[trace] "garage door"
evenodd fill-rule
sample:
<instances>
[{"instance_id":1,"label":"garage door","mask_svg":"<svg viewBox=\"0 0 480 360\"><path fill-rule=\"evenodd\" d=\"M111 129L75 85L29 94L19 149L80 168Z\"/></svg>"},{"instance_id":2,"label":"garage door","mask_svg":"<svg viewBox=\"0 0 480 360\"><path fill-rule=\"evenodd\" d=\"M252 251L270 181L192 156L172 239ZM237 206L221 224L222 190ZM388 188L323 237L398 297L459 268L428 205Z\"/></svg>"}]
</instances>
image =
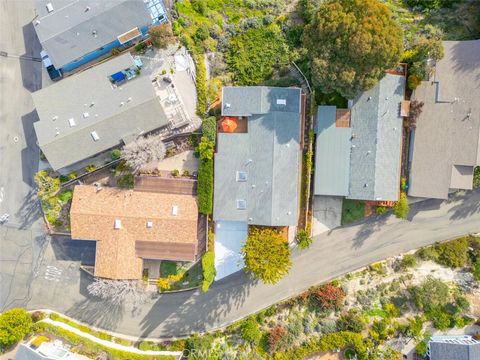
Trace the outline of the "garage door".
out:
<instances>
[{"instance_id":1,"label":"garage door","mask_svg":"<svg viewBox=\"0 0 480 360\"><path fill-rule=\"evenodd\" d=\"M247 238L248 230L248 225L246 222L224 221L217 221L215 227L215 254L216 280L221 279L237 271L241 270L244 266L243 259L240 252L241 248L244 244Z\"/></svg>"}]
</instances>

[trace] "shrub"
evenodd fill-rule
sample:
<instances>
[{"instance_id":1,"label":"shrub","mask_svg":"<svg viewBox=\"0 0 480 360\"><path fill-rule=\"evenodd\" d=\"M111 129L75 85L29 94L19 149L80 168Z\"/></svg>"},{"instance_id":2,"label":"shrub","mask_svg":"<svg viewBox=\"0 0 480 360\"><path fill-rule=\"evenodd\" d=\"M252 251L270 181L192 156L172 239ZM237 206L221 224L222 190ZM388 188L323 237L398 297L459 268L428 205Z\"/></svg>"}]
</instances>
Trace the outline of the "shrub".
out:
<instances>
[{"instance_id":1,"label":"shrub","mask_svg":"<svg viewBox=\"0 0 480 360\"><path fill-rule=\"evenodd\" d=\"M437 307L441 307L447 304L450 298L450 293L448 285L438 279L431 277L427 277L420 285L410 288L409 290L413 298L415 304L419 309L428 311L431 308Z\"/></svg>"},{"instance_id":2,"label":"shrub","mask_svg":"<svg viewBox=\"0 0 480 360\"><path fill-rule=\"evenodd\" d=\"M269 25L251 28L236 36L231 37L228 43L228 50L226 56L226 62L229 69L233 75L234 82L239 85L257 85L271 77L275 65L288 62L288 49L283 35L278 25L274 24Z\"/></svg>"},{"instance_id":3,"label":"shrub","mask_svg":"<svg viewBox=\"0 0 480 360\"><path fill-rule=\"evenodd\" d=\"M318 304L322 309L327 310L338 310L342 307L344 298L345 298L345 293L342 288L336 286L330 283L318 287L315 291L314 289L313 295Z\"/></svg>"},{"instance_id":4,"label":"shrub","mask_svg":"<svg viewBox=\"0 0 480 360\"><path fill-rule=\"evenodd\" d=\"M377 215L382 215L386 213L387 212L387 208L384 206L377 206L375 210Z\"/></svg>"},{"instance_id":5,"label":"shrub","mask_svg":"<svg viewBox=\"0 0 480 360\"><path fill-rule=\"evenodd\" d=\"M32 329L32 324L33 324L31 316L27 313L25 309L18 308L14 308L3 312L0 316L0 350L9 348L16 343L24 338Z\"/></svg>"},{"instance_id":6,"label":"shrub","mask_svg":"<svg viewBox=\"0 0 480 360\"><path fill-rule=\"evenodd\" d=\"M428 350L428 344L430 340L431 336L431 334L427 332L424 336L422 340L418 343L417 344L415 348L416 352L420 355L425 356Z\"/></svg>"},{"instance_id":7,"label":"shrub","mask_svg":"<svg viewBox=\"0 0 480 360\"><path fill-rule=\"evenodd\" d=\"M120 176L117 180L117 186L121 187L119 188L123 188L132 189L134 186L134 175L132 174L127 174Z\"/></svg>"},{"instance_id":8,"label":"shrub","mask_svg":"<svg viewBox=\"0 0 480 360\"><path fill-rule=\"evenodd\" d=\"M203 255L202 260L203 278L202 287L202 291L204 292L208 291L208 290L210 286L213 282L215 278L216 274L215 265L215 256L213 251L208 251Z\"/></svg>"},{"instance_id":9,"label":"shrub","mask_svg":"<svg viewBox=\"0 0 480 360\"><path fill-rule=\"evenodd\" d=\"M111 152L111 158L112 160L116 160L120 158L122 154L120 149L113 149Z\"/></svg>"},{"instance_id":10,"label":"shrub","mask_svg":"<svg viewBox=\"0 0 480 360\"><path fill-rule=\"evenodd\" d=\"M140 52L144 50L146 48L146 44L145 42L141 42L137 44L136 44L134 48L136 52Z\"/></svg>"},{"instance_id":11,"label":"shrub","mask_svg":"<svg viewBox=\"0 0 480 360\"><path fill-rule=\"evenodd\" d=\"M269 228L260 229L256 228L251 228L246 243L241 250L244 258L246 271L252 274L255 278L260 279L265 283L274 284L287 274L291 266L290 251L288 244L279 232L273 229Z\"/></svg>"},{"instance_id":12,"label":"shrub","mask_svg":"<svg viewBox=\"0 0 480 360\"><path fill-rule=\"evenodd\" d=\"M426 317L433 322L434 327L438 329L443 331L449 328L454 327L454 322L452 316L441 307L439 306L430 306L426 313Z\"/></svg>"},{"instance_id":13,"label":"shrub","mask_svg":"<svg viewBox=\"0 0 480 360\"><path fill-rule=\"evenodd\" d=\"M468 241L465 237L459 239L439 244L436 246L439 253L438 262L443 265L448 266L452 268L461 267L465 266L468 259Z\"/></svg>"},{"instance_id":14,"label":"shrub","mask_svg":"<svg viewBox=\"0 0 480 360\"><path fill-rule=\"evenodd\" d=\"M66 190L58 195L58 199L62 204L63 205L67 204L72 199L73 195L73 191L71 190Z\"/></svg>"},{"instance_id":15,"label":"shrub","mask_svg":"<svg viewBox=\"0 0 480 360\"><path fill-rule=\"evenodd\" d=\"M472 272L473 276L476 281L480 281L480 260L477 260L473 265Z\"/></svg>"},{"instance_id":16,"label":"shrub","mask_svg":"<svg viewBox=\"0 0 480 360\"><path fill-rule=\"evenodd\" d=\"M179 170L177 169L175 169L171 171L171 175L174 177L178 177L180 174Z\"/></svg>"},{"instance_id":17,"label":"shrub","mask_svg":"<svg viewBox=\"0 0 480 360\"><path fill-rule=\"evenodd\" d=\"M415 90L421 82L421 78L420 80L416 75L412 74L413 75L409 75L407 81L407 85L410 90Z\"/></svg>"},{"instance_id":18,"label":"shrub","mask_svg":"<svg viewBox=\"0 0 480 360\"><path fill-rule=\"evenodd\" d=\"M262 337L262 333L259 326L257 322L254 317L250 317L245 320L242 323L240 330L241 335L244 340L252 344L257 345L260 341Z\"/></svg>"},{"instance_id":19,"label":"shrub","mask_svg":"<svg viewBox=\"0 0 480 360\"><path fill-rule=\"evenodd\" d=\"M216 143L216 138L217 128L216 117L215 119L214 115L203 120L202 125L202 133L210 142L214 144Z\"/></svg>"},{"instance_id":20,"label":"shrub","mask_svg":"<svg viewBox=\"0 0 480 360\"><path fill-rule=\"evenodd\" d=\"M268 337L268 346L270 353L272 353L276 352L278 347L280 343L287 334L287 332L282 326L278 325L274 327L274 328L270 330Z\"/></svg>"},{"instance_id":21,"label":"shrub","mask_svg":"<svg viewBox=\"0 0 480 360\"><path fill-rule=\"evenodd\" d=\"M411 254L407 254L405 255L404 255L401 261L401 267L405 269L415 267L417 264L416 256Z\"/></svg>"},{"instance_id":22,"label":"shrub","mask_svg":"<svg viewBox=\"0 0 480 360\"><path fill-rule=\"evenodd\" d=\"M364 317L358 309L350 309L349 311L341 314L338 320L338 326L339 330L344 331L349 331L353 332L358 333L362 332L366 327L366 321Z\"/></svg>"},{"instance_id":23,"label":"shrub","mask_svg":"<svg viewBox=\"0 0 480 360\"><path fill-rule=\"evenodd\" d=\"M41 311L36 311L31 314L32 321L35 323L45 318L45 313L44 313Z\"/></svg>"},{"instance_id":24,"label":"shrub","mask_svg":"<svg viewBox=\"0 0 480 360\"><path fill-rule=\"evenodd\" d=\"M296 241L300 249L307 249L311 245L313 240L312 239L306 230L301 230L297 232Z\"/></svg>"},{"instance_id":25,"label":"shrub","mask_svg":"<svg viewBox=\"0 0 480 360\"><path fill-rule=\"evenodd\" d=\"M89 165L85 167L85 169L87 172L91 172L95 170L96 170L97 167L94 165Z\"/></svg>"},{"instance_id":26,"label":"shrub","mask_svg":"<svg viewBox=\"0 0 480 360\"><path fill-rule=\"evenodd\" d=\"M397 217L398 218L403 219L407 219L409 211L409 206L407 196L405 192L401 192L400 196L399 201L397 201L394 207L394 213Z\"/></svg>"},{"instance_id":27,"label":"shrub","mask_svg":"<svg viewBox=\"0 0 480 360\"><path fill-rule=\"evenodd\" d=\"M160 349L160 347L155 343L151 341L143 341L139 344L138 348L143 351L159 351Z\"/></svg>"}]
</instances>

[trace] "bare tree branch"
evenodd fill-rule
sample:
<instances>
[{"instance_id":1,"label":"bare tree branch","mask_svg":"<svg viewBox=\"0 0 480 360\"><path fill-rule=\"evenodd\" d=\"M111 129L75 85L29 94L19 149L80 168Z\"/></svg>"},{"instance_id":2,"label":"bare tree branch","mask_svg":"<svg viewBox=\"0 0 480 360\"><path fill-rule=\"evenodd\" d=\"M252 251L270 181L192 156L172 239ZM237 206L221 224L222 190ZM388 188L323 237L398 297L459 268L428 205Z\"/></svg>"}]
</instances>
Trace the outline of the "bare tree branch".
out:
<instances>
[{"instance_id":1,"label":"bare tree branch","mask_svg":"<svg viewBox=\"0 0 480 360\"><path fill-rule=\"evenodd\" d=\"M122 151L122 155L127 165L131 168L134 173L136 173L143 167L149 163L162 160L165 156L165 146L161 138L158 136L153 135L148 137L140 137L134 141L124 146Z\"/></svg>"}]
</instances>

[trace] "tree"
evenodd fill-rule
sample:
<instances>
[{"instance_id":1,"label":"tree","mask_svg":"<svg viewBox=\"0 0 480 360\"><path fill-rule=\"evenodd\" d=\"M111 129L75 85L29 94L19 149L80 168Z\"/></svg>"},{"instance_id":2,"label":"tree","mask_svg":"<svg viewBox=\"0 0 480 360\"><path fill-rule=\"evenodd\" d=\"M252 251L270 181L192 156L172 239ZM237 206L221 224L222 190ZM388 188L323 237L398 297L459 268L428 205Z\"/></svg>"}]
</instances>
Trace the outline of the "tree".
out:
<instances>
[{"instance_id":1,"label":"tree","mask_svg":"<svg viewBox=\"0 0 480 360\"><path fill-rule=\"evenodd\" d=\"M41 170L34 175L34 180L37 185L38 189L37 195L39 199L45 201L49 199L55 195L59 191L60 185L60 178L52 178L46 170Z\"/></svg>"},{"instance_id":2,"label":"tree","mask_svg":"<svg viewBox=\"0 0 480 360\"><path fill-rule=\"evenodd\" d=\"M162 160L165 156L165 146L160 136L151 135L147 137L140 137L132 142L124 146L122 152L122 156L127 166L132 169L135 174L143 167L149 163Z\"/></svg>"},{"instance_id":3,"label":"tree","mask_svg":"<svg viewBox=\"0 0 480 360\"><path fill-rule=\"evenodd\" d=\"M304 46L309 50L312 72L312 77L314 84L320 87L324 93L339 92L343 97L354 98L359 92L372 88L383 75L385 70L396 66L403 49L403 37L401 29L392 18L390 11L386 6L377 0L340 0L336 1L326 1L321 3L311 23L305 27L304 38Z\"/></svg>"},{"instance_id":4,"label":"tree","mask_svg":"<svg viewBox=\"0 0 480 360\"><path fill-rule=\"evenodd\" d=\"M394 214L395 214L397 218L403 219L407 219L408 218L409 210L409 206L407 197L406 193L402 191L400 195L399 201L396 202L394 206Z\"/></svg>"},{"instance_id":5,"label":"tree","mask_svg":"<svg viewBox=\"0 0 480 360\"><path fill-rule=\"evenodd\" d=\"M202 260L203 278L202 287L202 291L205 292L207 291L214 280L216 275L215 262L215 256L213 251L208 251L203 255Z\"/></svg>"},{"instance_id":6,"label":"tree","mask_svg":"<svg viewBox=\"0 0 480 360\"><path fill-rule=\"evenodd\" d=\"M423 102L420 102L416 100L412 100L410 104L409 116L408 117L409 126L410 130L416 129L416 123L418 118L422 112L422 111L424 104ZM415 75L410 75L413 76Z\"/></svg>"},{"instance_id":7,"label":"tree","mask_svg":"<svg viewBox=\"0 0 480 360\"><path fill-rule=\"evenodd\" d=\"M467 263L468 257L468 242L467 238L463 237L462 238L442 243L436 246L439 252L438 262L443 265L453 268L462 267Z\"/></svg>"},{"instance_id":8,"label":"tree","mask_svg":"<svg viewBox=\"0 0 480 360\"><path fill-rule=\"evenodd\" d=\"M169 45L175 42L175 38L170 25L166 23L150 27L149 34L152 41L153 46L164 49Z\"/></svg>"},{"instance_id":9,"label":"tree","mask_svg":"<svg viewBox=\"0 0 480 360\"><path fill-rule=\"evenodd\" d=\"M243 321L243 322L241 326L240 331L242 338L246 341L254 345L257 345L260 341L262 337L262 333L260 329L260 327L257 321L252 317L250 317Z\"/></svg>"},{"instance_id":10,"label":"tree","mask_svg":"<svg viewBox=\"0 0 480 360\"><path fill-rule=\"evenodd\" d=\"M5 313L0 314L0 351L8 348L24 338L31 330L33 322L31 316L27 313L25 309L18 308L14 308L3 312Z\"/></svg>"},{"instance_id":11,"label":"tree","mask_svg":"<svg viewBox=\"0 0 480 360\"><path fill-rule=\"evenodd\" d=\"M125 303L130 304L135 308L145 303L148 299L148 295L144 287L141 282L134 280L113 280L101 278L95 278L95 280L86 287L89 294L100 298L109 302L113 305L118 306L125 304Z\"/></svg>"},{"instance_id":12,"label":"tree","mask_svg":"<svg viewBox=\"0 0 480 360\"><path fill-rule=\"evenodd\" d=\"M413 298L415 305L421 310L428 310L434 307L442 307L447 304L450 298L450 291L448 285L438 279L428 276L420 285L413 287L409 290Z\"/></svg>"},{"instance_id":13,"label":"tree","mask_svg":"<svg viewBox=\"0 0 480 360\"><path fill-rule=\"evenodd\" d=\"M319 287L315 290L314 290L313 294L317 302L322 309L328 310L339 309L342 307L344 298L345 298L345 293L343 289L331 283L329 283Z\"/></svg>"},{"instance_id":14,"label":"tree","mask_svg":"<svg viewBox=\"0 0 480 360\"><path fill-rule=\"evenodd\" d=\"M274 284L287 274L292 265L290 257L290 251L288 244L279 232L270 228L251 228L245 245L242 249L242 253L244 258L246 270L256 278L260 279L265 283L270 284Z\"/></svg>"}]
</instances>

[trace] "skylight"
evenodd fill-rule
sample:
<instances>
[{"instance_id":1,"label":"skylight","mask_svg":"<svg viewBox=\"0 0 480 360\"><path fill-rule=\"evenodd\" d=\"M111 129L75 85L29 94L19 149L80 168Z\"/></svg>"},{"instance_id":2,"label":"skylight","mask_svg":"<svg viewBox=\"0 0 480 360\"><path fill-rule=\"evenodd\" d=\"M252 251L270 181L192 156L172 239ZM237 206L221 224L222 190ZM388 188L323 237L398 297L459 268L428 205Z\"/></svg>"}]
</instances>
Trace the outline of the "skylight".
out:
<instances>
[{"instance_id":1,"label":"skylight","mask_svg":"<svg viewBox=\"0 0 480 360\"><path fill-rule=\"evenodd\" d=\"M245 210L246 208L246 200L241 199L237 199L236 201L237 209L240 210Z\"/></svg>"},{"instance_id":2,"label":"skylight","mask_svg":"<svg viewBox=\"0 0 480 360\"><path fill-rule=\"evenodd\" d=\"M286 105L286 99L277 99L276 102L277 105Z\"/></svg>"},{"instance_id":3,"label":"skylight","mask_svg":"<svg viewBox=\"0 0 480 360\"><path fill-rule=\"evenodd\" d=\"M98 141L100 138L96 131L92 131L91 133L91 137L92 137L94 141Z\"/></svg>"},{"instance_id":4,"label":"skylight","mask_svg":"<svg viewBox=\"0 0 480 360\"><path fill-rule=\"evenodd\" d=\"M121 229L121 220L119 219L115 219L114 224L114 229L119 230L117 229Z\"/></svg>"},{"instance_id":5,"label":"skylight","mask_svg":"<svg viewBox=\"0 0 480 360\"><path fill-rule=\"evenodd\" d=\"M70 118L68 121L71 128L72 127L76 126L76 122L75 122L74 118Z\"/></svg>"},{"instance_id":6,"label":"skylight","mask_svg":"<svg viewBox=\"0 0 480 360\"><path fill-rule=\"evenodd\" d=\"M243 171L237 171L236 174L236 181L239 182L246 182L247 180L247 172Z\"/></svg>"}]
</instances>

